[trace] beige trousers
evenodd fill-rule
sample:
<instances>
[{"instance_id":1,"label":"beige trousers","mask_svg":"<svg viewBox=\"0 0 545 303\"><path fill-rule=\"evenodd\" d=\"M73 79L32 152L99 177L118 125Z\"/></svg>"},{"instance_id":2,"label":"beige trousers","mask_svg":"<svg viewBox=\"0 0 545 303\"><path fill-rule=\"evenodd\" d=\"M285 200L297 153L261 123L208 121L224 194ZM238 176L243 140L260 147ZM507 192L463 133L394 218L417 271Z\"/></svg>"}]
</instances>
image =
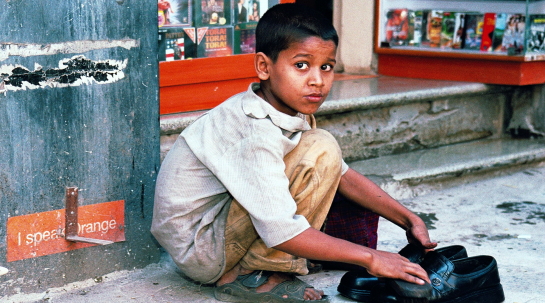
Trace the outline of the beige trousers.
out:
<instances>
[{"instance_id":1,"label":"beige trousers","mask_svg":"<svg viewBox=\"0 0 545 303\"><path fill-rule=\"evenodd\" d=\"M304 216L313 228L320 229L326 218L339 183L341 175L341 152L337 142L331 134L324 130L314 128L303 133L300 142L296 148L285 157L284 161L286 165L285 172L289 179L290 192L297 204L297 214ZM226 273L239 262L245 269L296 273L304 275L308 273L306 259L297 257L272 248L268 248L259 237L246 210L234 199L231 204L228 216L225 234L226 246Z\"/></svg>"}]
</instances>

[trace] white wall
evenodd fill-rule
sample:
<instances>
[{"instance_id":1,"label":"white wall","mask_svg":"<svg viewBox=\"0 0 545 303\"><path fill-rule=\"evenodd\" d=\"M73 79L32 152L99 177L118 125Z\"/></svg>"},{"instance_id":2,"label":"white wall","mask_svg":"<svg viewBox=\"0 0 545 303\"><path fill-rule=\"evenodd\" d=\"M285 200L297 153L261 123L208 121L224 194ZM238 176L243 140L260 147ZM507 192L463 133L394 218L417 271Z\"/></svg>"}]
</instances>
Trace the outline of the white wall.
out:
<instances>
[{"instance_id":1,"label":"white wall","mask_svg":"<svg viewBox=\"0 0 545 303\"><path fill-rule=\"evenodd\" d=\"M334 24L339 34L340 39L338 55L337 61L339 62L337 70L352 74L374 74L373 67L374 58L373 51L374 23L374 0L335 0L334 5Z\"/></svg>"}]
</instances>

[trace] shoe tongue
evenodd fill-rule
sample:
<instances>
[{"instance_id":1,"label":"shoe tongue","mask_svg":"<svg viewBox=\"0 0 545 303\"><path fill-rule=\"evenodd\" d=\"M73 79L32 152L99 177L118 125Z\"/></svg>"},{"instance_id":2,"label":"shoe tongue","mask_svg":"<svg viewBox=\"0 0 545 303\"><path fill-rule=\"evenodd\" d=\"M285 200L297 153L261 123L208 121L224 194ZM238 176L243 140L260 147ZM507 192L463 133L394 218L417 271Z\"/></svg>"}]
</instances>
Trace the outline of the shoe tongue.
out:
<instances>
[{"instance_id":1,"label":"shoe tongue","mask_svg":"<svg viewBox=\"0 0 545 303\"><path fill-rule=\"evenodd\" d=\"M410 261L414 263L419 263L422 259L424 256L424 250L423 248L413 244L409 244L399 251L399 255L406 257Z\"/></svg>"},{"instance_id":2,"label":"shoe tongue","mask_svg":"<svg viewBox=\"0 0 545 303\"><path fill-rule=\"evenodd\" d=\"M429 274L434 273L443 277L443 278L447 278L454 270L454 264L449 260L445 257L439 253L434 251L430 251L425 255L424 259L420 264Z\"/></svg>"}]
</instances>

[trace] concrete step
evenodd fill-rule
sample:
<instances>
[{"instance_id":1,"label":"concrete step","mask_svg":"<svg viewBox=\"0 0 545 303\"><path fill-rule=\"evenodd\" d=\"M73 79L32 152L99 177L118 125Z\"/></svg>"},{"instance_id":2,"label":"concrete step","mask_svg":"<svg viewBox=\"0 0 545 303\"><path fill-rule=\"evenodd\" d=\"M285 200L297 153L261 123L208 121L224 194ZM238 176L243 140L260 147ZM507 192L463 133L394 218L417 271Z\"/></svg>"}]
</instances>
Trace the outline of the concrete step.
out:
<instances>
[{"instance_id":1,"label":"concrete step","mask_svg":"<svg viewBox=\"0 0 545 303\"><path fill-rule=\"evenodd\" d=\"M455 144L434 148L352 162L348 163L350 167L370 178L396 199L406 199L429 192L438 188L462 182L469 182L469 177L476 178L482 177L523 166L539 164L545 160L545 139L522 139L500 138L498 139L487 139Z\"/></svg>"}]
</instances>

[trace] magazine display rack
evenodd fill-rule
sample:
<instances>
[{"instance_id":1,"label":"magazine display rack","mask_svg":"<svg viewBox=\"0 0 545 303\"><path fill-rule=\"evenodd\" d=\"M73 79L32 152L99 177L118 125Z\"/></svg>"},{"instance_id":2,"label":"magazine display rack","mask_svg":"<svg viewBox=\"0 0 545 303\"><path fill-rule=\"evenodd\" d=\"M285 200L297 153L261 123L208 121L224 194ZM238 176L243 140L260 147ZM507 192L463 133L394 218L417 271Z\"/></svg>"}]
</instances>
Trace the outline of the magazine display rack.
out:
<instances>
[{"instance_id":1,"label":"magazine display rack","mask_svg":"<svg viewBox=\"0 0 545 303\"><path fill-rule=\"evenodd\" d=\"M480 0L476 1L464 0L379 0L376 7L375 30L375 51L378 55L378 74L405 77L478 82L491 84L524 85L545 83L545 0L532 0L506 1Z\"/></svg>"}]
</instances>

